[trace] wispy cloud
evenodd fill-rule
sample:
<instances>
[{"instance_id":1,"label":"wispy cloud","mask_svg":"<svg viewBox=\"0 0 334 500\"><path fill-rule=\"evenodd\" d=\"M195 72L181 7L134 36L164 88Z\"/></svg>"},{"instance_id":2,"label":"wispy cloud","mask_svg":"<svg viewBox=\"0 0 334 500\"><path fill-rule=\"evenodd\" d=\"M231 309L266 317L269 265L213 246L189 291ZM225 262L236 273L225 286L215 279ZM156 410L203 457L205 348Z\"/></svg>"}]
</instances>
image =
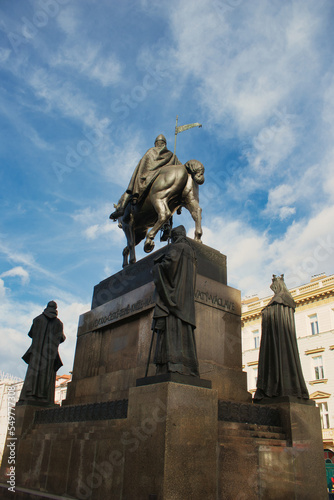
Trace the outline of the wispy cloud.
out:
<instances>
[{"instance_id":1,"label":"wispy cloud","mask_svg":"<svg viewBox=\"0 0 334 500\"><path fill-rule=\"evenodd\" d=\"M4 272L0 275L1 278L8 277L20 277L23 285L27 284L29 281L29 273L23 268L24 267L18 266Z\"/></svg>"},{"instance_id":2,"label":"wispy cloud","mask_svg":"<svg viewBox=\"0 0 334 500\"><path fill-rule=\"evenodd\" d=\"M54 278L53 274L42 266L39 265L31 254L27 252L21 252L13 250L10 245L6 244L0 242L0 253L4 254L8 260L10 262L22 264L29 269L36 271L45 276L49 277ZM21 269L21 266L18 266L14 269Z\"/></svg>"},{"instance_id":3,"label":"wispy cloud","mask_svg":"<svg viewBox=\"0 0 334 500\"><path fill-rule=\"evenodd\" d=\"M104 205L94 210L92 207L87 207L73 214L73 220L80 224L82 233L87 240L95 240L101 237L107 237L107 240L118 244L124 240L123 232L120 229L117 224L108 219L109 213L114 208L110 205Z\"/></svg>"},{"instance_id":4,"label":"wispy cloud","mask_svg":"<svg viewBox=\"0 0 334 500\"><path fill-rule=\"evenodd\" d=\"M269 239L267 234L252 228L245 222L225 219L218 217L203 228L203 243L218 249L228 256L228 266L229 282L241 289L244 295L258 294L267 295L266 284L272 273L284 273L289 286L296 286L309 280L311 275L323 272L331 273L333 268L334 248L334 230L331 222L334 216L334 206L323 209L308 220L302 219L291 224L284 235Z\"/></svg>"},{"instance_id":5,"label":"wispy cloud","mask_svg":"<svg viewBox=\"0 0 334 500\"><path fill-rule=\"evenodd\" d=\"M122 66L120 62L114 54L109 54L105 57L102 53L102 47L88 42L83 46L80 44L74 46L71 44L67 44L59 49L57 56L50 61L52 66L67 66L73 73L77 71L89 79L95 79L104 87L116 84L121 81L122 73Z\"/></svg>"},{"instance_id":6,"label":"wispy cloud","mask_svg":"<svg viewBox=\"0 0 334 500\"><path fill-rule=\"evenodd\" d=\"M27 82L35 94L36 98L44 100L46 106L45 111L55 110L59 112L65 117L77 120L88 127L92 128L97 127L100 121L97 116L96 105L94 101L87 96L70 82L59 78L58 76L49 72L41 68L39 69L30 71L27 77Z\"/></svg>"}]
</instances>

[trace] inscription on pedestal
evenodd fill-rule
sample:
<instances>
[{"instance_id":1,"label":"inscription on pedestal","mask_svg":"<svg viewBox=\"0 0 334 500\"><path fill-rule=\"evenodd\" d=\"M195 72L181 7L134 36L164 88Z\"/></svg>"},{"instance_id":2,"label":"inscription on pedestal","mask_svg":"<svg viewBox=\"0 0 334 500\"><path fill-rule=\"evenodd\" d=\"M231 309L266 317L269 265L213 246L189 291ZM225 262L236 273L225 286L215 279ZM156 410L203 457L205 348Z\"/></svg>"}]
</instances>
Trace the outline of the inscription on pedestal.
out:
<instances>
[{"instance_id":1,"label":"inscription on pedestal","mask_svg":"<svg viewBox=\"0 0 334 500\"><path fill-rule=\"evenodd\" d=\"M151 309L155 306L154 295L154 291L155 287L153 281L144 285L104 304L95 308L79 317L78 336L97 330L146 310ZM208 278L198 275L197 278L197 286L195 294L195 302L209 306L233 314L240 315L240 299L238 291Z\"/></svg>"},{"instance_id":2,"label":"inscription on pedestal","mask_svg":"<svg viewBox=\"0 0 334 500\"><path fill-rule=\"evenodd\" d=\"M202 291L197 289L195 293L195 301L202 303L221 309L225 311L234 312L236 311L236 307L235 302L222 297L220 297L211 293Z\"/></svg>"},{"instance_id":3,"label":"inscription on pedestal","mask_svg":"<svg viewBox=\"0 0 334 500\"><path fill-rule=\"evenodd\" d=\"M150 295L150 296L144 299L139 300L133 304L129 304L124 308L117 309L116 311L110 312L108 316L103 316L96 319L93 323L92 330L98 329L117 320L127 317L140 311L142 311L154 305L153 296L154 295Z\"/></svg>"},{"instance_id":4,"label":"inscription on pedestal","mask_svg":"<svg viewBox=\"0 0 334 500\"><path fill-rule=\"evenodd\" d=\"M78 336L92 331L97 330L116 322L129 317L140 312L154 307L155 303L153 298L154 290L154 283L151 282L106 303L80 316L78 330Z\"/></svg>"}]
</instances>

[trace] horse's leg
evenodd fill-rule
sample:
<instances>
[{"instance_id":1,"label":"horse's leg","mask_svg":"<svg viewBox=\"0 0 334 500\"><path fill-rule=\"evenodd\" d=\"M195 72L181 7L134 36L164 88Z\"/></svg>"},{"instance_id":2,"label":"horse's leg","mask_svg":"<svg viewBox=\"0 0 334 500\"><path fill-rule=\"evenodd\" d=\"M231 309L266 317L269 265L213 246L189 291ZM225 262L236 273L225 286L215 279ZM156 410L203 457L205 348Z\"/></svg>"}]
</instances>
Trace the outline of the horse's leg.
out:
<instances>
[{"instance_id":1,"label":"horse's leg","mask_svg":"<svg viewBox=\"0 0 334 500\"><path fill-rule=\"evenodd\" d=\"M123 263L123 267L129 264L128 263L132 264L136 262L135 247L134 222L134 218L132 213L130 213L128 218L126 219L126 223L123 218L123 222L122 227L126 237L127 241L127 252L124 248L123 255L124 258ZM125 258L124 252L127 254ZM129 257L129 262L127 261Z\"/></svg>"},{"instance_id":2,"label":"horse's leg","mask_svg":"<svg viewBox=\"0 0 334 500\"><path fill-rule=\"evenodd\" d=\"M202 234L201 217L202 210L200 207L198 199L198 187L193 181L193 189L190 190L184 198L182 204L190 213L195 223L195 240L200 242Z\"/></svg>"},{"instance_id":3,"label":"horse's leg","mask_svg":"<svg viewBox=\"0 0 334 500\"><path fill-rule=\"evenodd\" d=\"M190 205L189 210L195 223L195 240L201 242L202 233L201 218L202 210L199 205L199 204L195 199L194 202Z\"/></svg>"},{"instance_id":4,"label":"horse's leg","mask_svg":"<svg viewBox=\"0 0 334 500\"><path fill-rule=\"evenodd\" d=\"M132 212L130 214L129 234L129 243L130 241L129 250L130 264L134 264L136 262L135 247L135 239L134 220L134 216Z\"/></svg>"},{"instance_id":5,"label":"horse's leg","mask_svg":"<svg viewBox=\"0 0 334 500\"><path fill-rule=\"evenodd\" d=\"M158 216L157 221L152 228L148 233L144 246L144 251L148 253L152 251L154 247L154 239L157 233L161 228L170 218L172 214L168 206L167 198L160 199L154 196L151 196L151 201L154 208Z\"/></svg>"},{"instance_id":6,"label":"horse's leg","mask_svg":"<svg viewBox=\"0 0 334 500\"><path fill-rule=\"evenodd\" d=\"M129 248L127 245L123 250L123 264L122 266L123 268L127 266L128 264Z\"/></svg>"}]
</instances>

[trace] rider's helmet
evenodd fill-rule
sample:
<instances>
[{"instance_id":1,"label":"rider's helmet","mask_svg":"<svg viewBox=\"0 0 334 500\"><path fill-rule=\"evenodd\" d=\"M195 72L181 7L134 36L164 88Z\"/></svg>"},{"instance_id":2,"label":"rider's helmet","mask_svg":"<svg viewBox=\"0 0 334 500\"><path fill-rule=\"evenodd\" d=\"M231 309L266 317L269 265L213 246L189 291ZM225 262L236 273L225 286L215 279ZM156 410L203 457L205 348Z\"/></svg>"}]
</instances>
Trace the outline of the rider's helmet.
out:
<instances>
[{"instance_id":1,"label":"rider's helmet","mask_svg":"<svg viewBox=\"0 0 334 500\"><path fill-rule=\"evenodd\" d=\"M165 136L162 134L161 134L157 136L155 140L155 146L157 142L158 141L162 141L166 144L164 145L167 145L167 142Z\"/></svg>"}]
</instances>

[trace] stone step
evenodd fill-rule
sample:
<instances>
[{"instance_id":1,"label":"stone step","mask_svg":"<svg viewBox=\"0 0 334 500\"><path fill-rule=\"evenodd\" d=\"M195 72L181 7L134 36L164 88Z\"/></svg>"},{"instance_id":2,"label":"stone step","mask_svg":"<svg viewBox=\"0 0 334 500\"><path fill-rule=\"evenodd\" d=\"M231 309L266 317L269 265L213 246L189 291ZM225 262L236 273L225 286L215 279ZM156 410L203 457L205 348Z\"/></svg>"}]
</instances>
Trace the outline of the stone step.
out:
<instances>
[{"instance_id":1,"label":"stone step","mask_svg":"<svg viewBox=\"0 0 334 500\"><path fill-rule=\"evenodd\" d=\"M249 444L251 447L258 446L265 446L272 447L272 446L285 448L289 446L287 440L283 439L258 438L248 437L239 437L233 436L235 437L224 439L219 439L219 447L231 447L240 446L245 447Z\"/></svg>"},{"instance_id":2,"label":"stone step","mask_svg":"<svg viewBox=\"0 0 334 500\"><path fill-rule=\"evenodd\" d=\"M243 432L243 433L236 434L238 433L232 434L226 433L219 433L219 440L233 439L236 438L236 439L241 438L261 439L282 440L286 440L286 436L282 433L251 433L247 433Z\"/></svg>"},{"instance_id":3,"label":"stone step","mask_svg":"<svg viewBox=\"0 0 334 500\"><path fill-rule=\"evenodd\" d=\"M284 432L273 432L267 431L251 430L225 429L221 430L220 428L219 433L219 437L225 438L226 437L246 437L259 438L282 439L286 439Z\"/></svg>"},{"instance_id":4,"label":"stone step","mask_svg":"<svg viewBox=\"0 0 334 500\"><path fill-rule=\"evenodd\" d=\"M281 427L273 426L267 426L252 424L247 424L231 422L219 422L218 431L219 441L223 442L239 440L248 440L252 441L257 440L267 440L277 442L286 442L286 435Z\"/></svg>"},{"instance_id":5,"label":"stone step","mask_svg":"<svg viewBox=\"0 0 334 500\"><path fill-rule=\"evenodd\" d=\"M283 432L282 427L278 426L274 426L262 425L243 423L235 422L223 421L219 421L219 424L218 424L220 428L233 429L254 430L268 432L279 432L277 433Z\"/></svg>"}]
</instances>

